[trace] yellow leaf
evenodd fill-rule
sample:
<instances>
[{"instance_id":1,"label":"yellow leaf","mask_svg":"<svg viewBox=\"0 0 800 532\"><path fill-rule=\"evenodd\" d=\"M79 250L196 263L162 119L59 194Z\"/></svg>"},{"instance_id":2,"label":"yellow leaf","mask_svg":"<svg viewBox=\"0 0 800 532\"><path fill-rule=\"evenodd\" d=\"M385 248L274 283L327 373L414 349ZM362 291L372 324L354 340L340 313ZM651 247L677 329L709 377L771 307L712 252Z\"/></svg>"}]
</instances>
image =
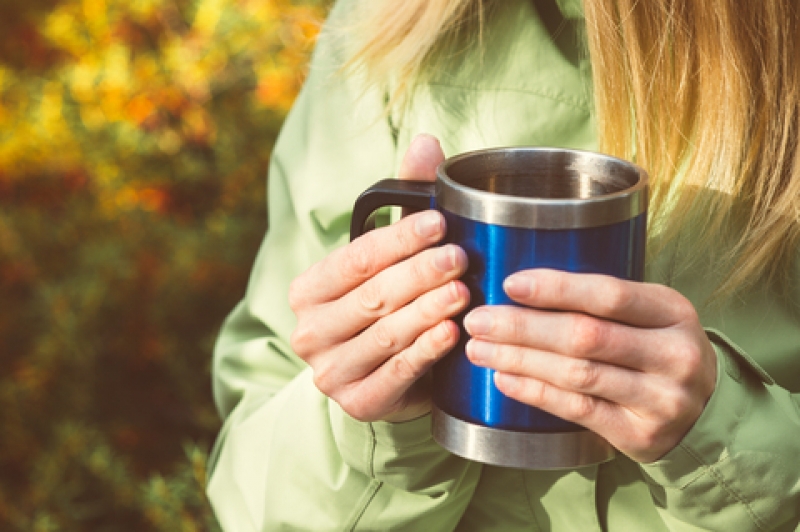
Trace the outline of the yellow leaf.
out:
<instances>
[{"instance_id":1,"label":"yellow leaf","mask_svg":"<svg viewBox=\"0 0 800 532\"><path fill-rule=\"evenodd\" d=\"M224 0L200 0L192 26L193 31L200 35L204 35L209 36L213 34L218 24L224 5Z\"/></svg>"},{"instance_id":2,"label":"yellow leaf","mask_svg":"<svg viewBox=\"0 0 800 532\"><path fill-rule=\"evenodd\" d=\"M107 6L105 0L83 0L83 12L86 19L86 24L95 40L107 33L109 24L107 13Z\"/></svg>"},{"instance_id":3,"label":"yellow leaf","mask_svg":"<svg viewBox=\"0 0 800 532\"><path fill-rule=\"evenodd\" d=\"M131 72L130 62L131 50L125 45L121 43L114 43L108 47L105 60L105 68L104 83L119 88L126 87L130 84Z\"/></svg>"},{"instance_id":4,"label":"yellow leaf","mask_svg":"<svg viewBox=\"0 0 800 532\"><path fill-rule=\"evenodd\" d=\"M85 103L95 101L97 97L96 90L96 84L99 72L95 62L84 59L81 63L75 64L69 72L68 76L71 94L78 102Z\"/></svg>"}]
</instances>

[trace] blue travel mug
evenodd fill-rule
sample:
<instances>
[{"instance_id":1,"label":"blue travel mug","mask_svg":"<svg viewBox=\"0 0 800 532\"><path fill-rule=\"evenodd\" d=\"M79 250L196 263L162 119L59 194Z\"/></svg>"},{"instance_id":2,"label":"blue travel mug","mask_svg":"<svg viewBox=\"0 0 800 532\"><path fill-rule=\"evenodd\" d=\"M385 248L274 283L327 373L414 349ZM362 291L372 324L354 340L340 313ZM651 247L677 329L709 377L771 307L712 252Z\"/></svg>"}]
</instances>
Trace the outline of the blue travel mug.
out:
<instances>
[{"instance_id":1,"label":"blue travel mug","mask_svg":"<svg viewBox=\"0 0 800 532\"><path fill-rule=\"evenodd\" d=\"M643 280L648 192L648 174L630 162L593 152L555 148L518 147L489 149L465 153L445 160L437 169L436 182L383 180L364 192L355 203L351 227L351 240L366 231L369 217L382 206L402 206L417 210L438 209L448 221L446 241L463 247L469 259L469 268L462 278L471 293L470 309L483 305L515 305L503 292L502 283L513 272L534 268L548 268L574 272L599 273L636 281ZM432 391L433 395L432 430L434 439L451 452L476 461L503 466L531 469L575 468L610 460L616 452L604 439L585 428L504 396L494 385L492 370L475 366L465 357L464 346L469 337L462 326L460 343L433 368Z\"/></svg>"}]
</instances>

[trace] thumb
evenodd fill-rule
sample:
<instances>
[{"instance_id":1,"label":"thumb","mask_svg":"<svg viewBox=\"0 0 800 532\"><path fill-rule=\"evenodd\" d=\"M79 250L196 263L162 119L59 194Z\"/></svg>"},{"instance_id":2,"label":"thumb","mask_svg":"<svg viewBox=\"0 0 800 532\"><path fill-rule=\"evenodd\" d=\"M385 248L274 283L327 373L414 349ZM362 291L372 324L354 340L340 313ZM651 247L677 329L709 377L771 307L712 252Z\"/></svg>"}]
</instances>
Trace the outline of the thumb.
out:
<instances>
[{"instance_id":1,"label":"thumb","mask_svg":"<svg viewBox=\"0 0 800 532\"><path fill-rule=\"evenodd\" d=\"M416 180L435 181L436 177L435 171L438 165L445 160L445 156L437 138L431 135L425 134L419 134L412 141L402 160L398 174L398 179L405 180Z\"/></svg>"}]
</instances>

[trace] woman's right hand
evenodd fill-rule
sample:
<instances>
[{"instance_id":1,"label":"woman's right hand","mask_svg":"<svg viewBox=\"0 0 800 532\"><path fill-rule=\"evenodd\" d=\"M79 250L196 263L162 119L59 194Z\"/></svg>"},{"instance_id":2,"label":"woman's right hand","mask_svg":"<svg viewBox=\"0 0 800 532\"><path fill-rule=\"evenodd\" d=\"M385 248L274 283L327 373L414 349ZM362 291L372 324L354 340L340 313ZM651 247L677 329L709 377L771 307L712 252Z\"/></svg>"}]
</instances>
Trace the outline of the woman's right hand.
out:
<instances>
[{"instance_id":1,"label":"woman's right hand","mask_svg":"<svg viewBox=\"0 0 800 532\"><path fill-rule=\"evenodd\" d=\"M445 235L445 218L435 210L408 215L394 224L371 231L332 253L293 281L290 290L290 305L299 320L290 342L294 351L313 368L315 385L325 394L334 400L351 416L362 421L406 421L426 414L430 409L430 394L422 378L433 364L445 355L457 342L460 330L451 318L468 306L469 290L457 279L466 271L467 259L463 249L451 244L434 247ZM414 139L401 164L399 178L434 180L436 166L445 158L436 138L423 135Z\"/></svg>"}]
</instances>

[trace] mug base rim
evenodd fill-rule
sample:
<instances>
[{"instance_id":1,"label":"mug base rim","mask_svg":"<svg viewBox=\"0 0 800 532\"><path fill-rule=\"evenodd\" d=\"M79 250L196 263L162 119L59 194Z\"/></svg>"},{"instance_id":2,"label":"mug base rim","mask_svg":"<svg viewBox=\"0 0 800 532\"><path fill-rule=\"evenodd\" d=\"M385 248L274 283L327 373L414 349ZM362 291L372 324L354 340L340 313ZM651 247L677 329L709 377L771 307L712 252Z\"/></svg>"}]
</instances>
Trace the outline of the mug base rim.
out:
<instances>
[{"instance_id":1,"label":"mug base rim","mask_svg":"<svg viewBox=\"0 0 800 532\"><path fill-rule=\"evenodd\" d=\"M431 413L433 438L441 446L452 453L471 460L497 466L537 470L562 469L573 469L607 462L616 456L617 450L600 436L588 430L582 430L566 432L520 432L494 428L467 422L450 415L434 406Z\"/></svg>"}]
</instances>

